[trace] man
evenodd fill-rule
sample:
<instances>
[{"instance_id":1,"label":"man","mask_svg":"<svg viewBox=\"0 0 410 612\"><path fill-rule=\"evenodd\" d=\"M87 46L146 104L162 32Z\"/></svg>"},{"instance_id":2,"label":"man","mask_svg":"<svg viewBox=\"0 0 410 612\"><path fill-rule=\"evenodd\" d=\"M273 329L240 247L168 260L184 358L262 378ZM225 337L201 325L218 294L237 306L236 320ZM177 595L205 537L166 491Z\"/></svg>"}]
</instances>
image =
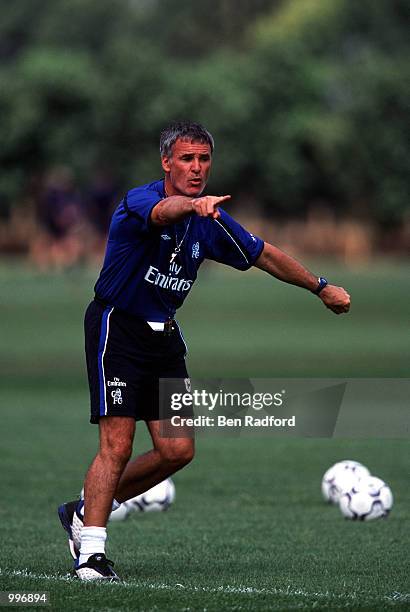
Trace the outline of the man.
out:
<instances>
[{"instance_id":1,"label":"man","mask_svg":"<svg viewBox=\"0 0 410 612\"><path fill-rule=\"evenodd\" d=\"M176 310L183 302L196 278L198 268L205 258L221 262L244 271L254 265L283 281L305 288L316 294L329 309L338 314L349 311L350 299L345 289L328 284L326 279L314 275L282 251L247 232L219 206L231 196L203 196L211 168L214 141L210 133L198 123L174 123L162 132L160 140L161 161L165 179L131 190L120 203L112 218L103 268L95 287L95 298L88 307L85 318L86 351L91 400L91 422L99 424L100 443L98 452L86 475L84 502L69 502L58 507L60 519L69 536L70 551L75 560L74 572L81 580L118 580L111 563L105 556L106 526L110 512L122 502L149 489L190 462L194 454L194 442L190 437L166 438L160 435L161 416L158 404L158 378L188 379L185 363L186 346L178 325L173 319ZM145 420L153 442L152 450L130 461L136 420Z\"/></svg>"}]
</instances>

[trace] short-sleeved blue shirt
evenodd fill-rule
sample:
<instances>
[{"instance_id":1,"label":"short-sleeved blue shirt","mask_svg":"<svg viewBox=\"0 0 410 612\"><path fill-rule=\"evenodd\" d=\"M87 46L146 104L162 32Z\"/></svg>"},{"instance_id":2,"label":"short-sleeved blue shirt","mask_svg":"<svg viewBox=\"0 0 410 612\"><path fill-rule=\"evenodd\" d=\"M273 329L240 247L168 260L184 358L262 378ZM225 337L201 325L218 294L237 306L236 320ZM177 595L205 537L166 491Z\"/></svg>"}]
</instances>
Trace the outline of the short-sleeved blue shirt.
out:
<instances>
[{"instance_id":1,"label":"short-sleeved blue shirt","mask_svg":"<svg viewBox=\"0 0 410 612\"><path fill-rule=\"evenodd\" d=\"M192 214L179 223L165 226L153 225L150 220L151 211L158 202L165 198L164 181L160 180L131 190L118 206L112 218L103 268L95 286L96 295L111 305L149 321L162 322L174 316L176 309L181 306L197 277L197 272L204 259L211 259L245 271L252 266L263 250L263 241L247 231L220 207L221 217L216 220ZM181 249L172 260L172 253L179 244Z\"/></svg>"}]
</instances>

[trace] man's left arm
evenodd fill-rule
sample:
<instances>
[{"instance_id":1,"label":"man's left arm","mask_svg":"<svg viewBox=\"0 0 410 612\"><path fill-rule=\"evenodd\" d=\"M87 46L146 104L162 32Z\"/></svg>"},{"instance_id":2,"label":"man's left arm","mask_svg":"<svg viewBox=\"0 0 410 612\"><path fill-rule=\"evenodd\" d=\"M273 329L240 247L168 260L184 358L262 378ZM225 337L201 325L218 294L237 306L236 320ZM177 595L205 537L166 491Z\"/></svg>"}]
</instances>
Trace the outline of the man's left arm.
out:
<instances>
[{"instance_id":1,"label":"man's left arm","mask_svg":"<svg viewBox=\"0 0 410 612\"><path fill-rule=\"evenodd\" d=\"M305 288L314 293L320 289L320 283L318 277L309 271L297 261L279 249L270 244L265 242L264 247L261 254L256 261L254 265L282 281ZM336 314L340 314L348 312L350 308L350 295L341 287L328 284L319 291L318 296L326 306Z\"/></svg>"}]
</instances>

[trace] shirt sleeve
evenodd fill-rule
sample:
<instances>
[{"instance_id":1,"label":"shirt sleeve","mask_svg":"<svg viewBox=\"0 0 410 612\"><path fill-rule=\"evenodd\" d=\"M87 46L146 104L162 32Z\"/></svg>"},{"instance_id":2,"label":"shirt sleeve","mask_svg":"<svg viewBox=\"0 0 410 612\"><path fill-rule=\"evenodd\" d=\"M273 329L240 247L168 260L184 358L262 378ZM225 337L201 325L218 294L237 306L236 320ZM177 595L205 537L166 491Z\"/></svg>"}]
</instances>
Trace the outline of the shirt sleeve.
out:
<instances>
[{"instance_id":1,"label":"shirt sleeve","mask_svg":"<svg viewBox=\"0 0 410 612\"><path fill-rule=\"evenodd\" d=\"M247 270L255 263L262 251L264 246L264 241L246 230L227 213L220 208L221 217L217 219L208 219L209 224L206 234L206 258L225 264L240 270Z\"/></svg>"},{"instance_id":2,"label":"shirt sleeve","mask_svg":"<svg viewBox=\"0 0 410 612\"><path fill-rule=\"evenodd\" d=\"M157 203L163 199L161 195L157 192L143 187L133 189L126 194L122 203L125 214L137 224L137 230L145 232L150 228L150 219L151 211Z\"/></svg>"}]
</instances>

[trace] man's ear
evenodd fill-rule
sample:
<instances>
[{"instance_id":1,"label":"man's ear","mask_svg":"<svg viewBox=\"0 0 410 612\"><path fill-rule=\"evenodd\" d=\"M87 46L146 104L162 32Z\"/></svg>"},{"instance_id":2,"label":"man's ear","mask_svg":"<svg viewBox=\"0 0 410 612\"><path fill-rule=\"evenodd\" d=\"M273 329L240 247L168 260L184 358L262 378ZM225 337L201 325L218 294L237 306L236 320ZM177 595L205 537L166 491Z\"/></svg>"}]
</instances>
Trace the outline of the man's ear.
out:
<instances>
[{"instance_id":1,"label":"man's ear","mask_svg":"<svg viewBox=\"0 0 410 612\"><path fill-rule=\"evenodd\" d=\"M170 157L166 156L161 157L161 161L162 167L165 172L170 172Z\"/></svg>"}]
</instances>

